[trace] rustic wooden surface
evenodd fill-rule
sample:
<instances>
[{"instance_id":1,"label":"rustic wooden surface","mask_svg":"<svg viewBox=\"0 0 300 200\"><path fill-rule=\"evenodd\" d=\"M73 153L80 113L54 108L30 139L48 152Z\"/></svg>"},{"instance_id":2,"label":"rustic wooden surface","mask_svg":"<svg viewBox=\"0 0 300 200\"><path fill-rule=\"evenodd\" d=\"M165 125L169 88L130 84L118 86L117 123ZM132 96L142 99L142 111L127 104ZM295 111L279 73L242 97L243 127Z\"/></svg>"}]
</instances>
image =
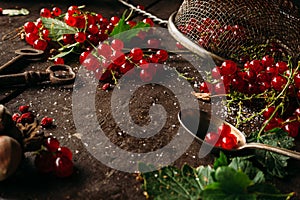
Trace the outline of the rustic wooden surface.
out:
<instances>
[{"instance_id":1,"label":"rustic wooden surface","mask_svg":"<svg viewBox=\"0 0 300 200\"><path fill-rule=\"evenodd\" d=\"M12 112L16 112L19 105L30 104L32 109L41 116L47 115L56 119L56 128L46 131L58 137L62 144L68 146L74 153L75 172L70 178L64 179L59 179L52 176L46 176L38 174L33 165L32 160L32 156L28 156L15 176L8 180L0 183L0 199L138 199L144 199L142 192L140 182L136 181L133 174L118 171L110 168L99 162L85 150L84 146L76 134L76 129L73 121L72 112L72 85L65 86L40 86L23 89L19 89L11 99L7 99L4 103ZM64 12L71 5L86 5L86 10L93 11L103 14L103 16L108 17L115 15L120 16L126 8L115 0L88 1L68 1L64 0L58 1L23 1L1 0L0 7L4 8L27 8L31 13L27 16L18 16L12 17L4 16L0 16L0 38L5 34L12 31L21 26L28 21L33 21L37 19L39 14L39 10L44 7L51 8L58 5ZM177 10L181 3L179 0L152 0L148 1L142 0L133 0L132 3L144 5L149 11L155 14L163 19L167 19L171 13ZM15 56L14 52L16 49L29 46L25 42L16 39L12 40L0 41L0 64L4 63ZM195 144L178 160L174 164L179 166L186 162L194 166L201 164L207 164L212 163L213 159L211 155L201 160L197 159L197 149L200 147ZM282 181L277 181L285 192L295 191L300 192L300 187L299 176L294 176ZM30 70L45 70L52 62L45 60L32 63L21 63L19 71ZM110 96L109 93L100 92L101 101L108 101ZM12 90L8 89L4 90L0 89L0 99L2 99ZM77 57L70 64L76 72L79 66Z\"/></svg>"}]
</instances>

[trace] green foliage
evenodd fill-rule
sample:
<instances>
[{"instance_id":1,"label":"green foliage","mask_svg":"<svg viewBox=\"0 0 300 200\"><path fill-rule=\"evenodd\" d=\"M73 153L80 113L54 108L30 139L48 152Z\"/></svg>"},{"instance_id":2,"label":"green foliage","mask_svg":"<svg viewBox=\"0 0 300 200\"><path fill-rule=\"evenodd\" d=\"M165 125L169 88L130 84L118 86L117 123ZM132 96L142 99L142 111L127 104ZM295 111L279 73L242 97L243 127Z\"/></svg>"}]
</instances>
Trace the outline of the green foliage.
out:
<instances>
[{"instance_id":1,"label":"green foliage","mask_svg":"<svg viewBox=\"0 0 300 200\"><path fill-rule=\"evenodd\" d=\"M47 18L41 17L42 22L46 29L47 28L49 31L49 36L53 41L57 41L65 34L75 34L79 31L77 29L68 25L64 22L57 19L51 18Z\"/></svg>"},{"instance_id":2,"label":"green foliage","mask_svg":"<svg viewBox=\"0 0 300 200\"><path fill-rule=\"evenodd\" d=\"M157 171L154 171L140 174L142 175L144 181L143 188L149 197L156 200L173 199L194 200L198 199L209 200L223 199L228 200L234 200L277 199L286 199L293 195L293 193L287 194L282 194L273 186L265 183L264 173L252 165L248 158L242 157L233 158L231 162L226 165L227 159L225 155L221 153L219 158L215 160L215 170L209 166L200 166L195 169L185 164L181 169L171 166L165 167ZM140 165L140 169L154 169L152 168L147 168L147 165Z\"/></svg>"},{"instance_id":3,"label":"green foliage","mask_svg":"<svg viewBox=\"0 0 300 200\"><path fill-rule=\"evenodd\" d=\"M287 172L286 168L288 164L289 157L285 156L275 153L263 150L255 150L255 157L257 161L261 164L269 175L274 176L281 178L282 178L287 175ZM281 129L277 128L274 129L269 131L265 133L258 138L255 136L258 136L254 133L249 140L250 142L252 141L256 141L273 146L281 147L282 148L291 149L294 145L294 138L291 137L285 132Z\"/></svg>"}]
</instances>

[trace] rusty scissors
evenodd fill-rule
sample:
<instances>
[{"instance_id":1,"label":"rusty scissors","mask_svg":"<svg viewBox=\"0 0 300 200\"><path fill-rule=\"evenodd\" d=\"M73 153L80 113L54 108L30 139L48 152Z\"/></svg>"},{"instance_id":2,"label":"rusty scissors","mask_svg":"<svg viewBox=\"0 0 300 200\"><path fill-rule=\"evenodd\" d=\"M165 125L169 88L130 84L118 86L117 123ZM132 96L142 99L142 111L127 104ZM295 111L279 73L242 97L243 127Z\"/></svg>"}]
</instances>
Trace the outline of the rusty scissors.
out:
<instances>
[{"instance_id":1,"label":"rusty scissors","mask_svg":"<svg viewBox=\"0 0 300 200\"><path fill-rule=\"evenodd\" d=\"M6 87L10 87L22 85L28 86L29 85L33 85L41 83L45 83L56 84L60 85L63 84L69 84L73 82L75 78L75 74L70 66L66 65L60 65L55 65L49 66L44 72L38 71L27 71L23 73L11 74L0 75L0 88ZM37 60L41 58L43 51L30 48L25 48L23 49L19 49L14 52L18 55L0 67L0 74L7 72L12 65L16 62L24 58L28 60Z\"/></svg>"}]
</instances>

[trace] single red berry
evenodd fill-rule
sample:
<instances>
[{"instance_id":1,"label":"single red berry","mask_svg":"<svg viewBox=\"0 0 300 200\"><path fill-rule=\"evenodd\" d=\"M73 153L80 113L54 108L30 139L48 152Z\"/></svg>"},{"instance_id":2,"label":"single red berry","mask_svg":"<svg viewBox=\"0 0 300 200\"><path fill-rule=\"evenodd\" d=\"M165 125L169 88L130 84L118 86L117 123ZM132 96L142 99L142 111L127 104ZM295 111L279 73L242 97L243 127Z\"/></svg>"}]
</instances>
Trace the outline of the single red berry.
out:
<instances>
[{"instance_id":1,"label":"single red berry","mask_svg":"<svg viewBox=\"0 0 300 200\"><path fill-rule=\"evenodd\" d=\"M218 134L222 137L223 137L231 133L231 127L227 124L223 123L222 125L218 127Z\"/></svg>"},{"instance_id":2,"label":"single red berry","mask_svg":"<svg viewBox=\"0 0 300 200\"><path fill-rule=\"evenodd\" d=\"M50 10L46 8L42 8L40 11L40 15L41 17L50 18L51 16L51 11Z\"/></svg>"},{"instance_id":3,"label":"single red berry","mask_svg":"<svg viewBox=\"0 0 300 200\"><path fill-rule=\"evenodd\" d=\"M74 35L70 34L64 34L62 39L63 39L64 44L71 44L75 42L74 37Z\"/></svg>"},{"instance_id":4,"label":"single red berry","mask_svg":"<svg viewBox=\"0 0 300 200\"><path fill-rule=\"evenodd\" d=\"M281 91L287 82L286 78L285 78L281 76L276 76L272 79L271 84L271 86L277 91Z\"/></svg>"},{"instance_id":5,"label":"single red berry","mask_svg":"<svg viewBox=\"0 0 300 200\"><path fill-rule=\"evenodd\" d=\"M94 24L90 24L88 28L88 30L91 34L95 35L98 34L99 30L98 26Z\"/></svg>"},{"instance_id":6,"label":"single red berry","mask_svg":"<svg viewBox=\"0 0 300 200\"><path fill-rule=\"evenodd\" d=\"M145 18L142 22L146 23L144 24L149 24L151 28L152 27L154 26L154 21L153 23L152 19L148 18Z\"/></svg>"},{"instance_id":7,"label":"single red berry","mask_svg":"<svg viewBox=\"0 0 300 200\"><path fill-rule=\"evenodd\" d=\"M56 152L59 147L60 147L60 143L59 142L56 138L50 137L48 137L45 142L44 144L48 151L52 152Z\"/></svg>"},{"instance_id":8,"label":"single red berry","mask_svg":"<svg viewBox=\"0 0 300 200\"><path fill-rule=\"evenodd\" d=\"M204 141L208 143L209 144L216 146L221 146L221 139L220 135L216 134L218 133L212 132L208 132L205 137Z\"/></svg>"},{"instance_id":9,"label":"single red berry","mask_svg":"<svg viewBox=\"0 0 300 200\"><path fill-rule=\"evenodd\" d=\"M110 88L110 83L105 83L102 87L101 89L104 91L111 89Z\"/></svg>"},{"instance_id":10,"label":"single red berry","mask_svg":"<svg viewBox=\"0 0 300 200\"><path fill-rule=\"evenodd\" d=\"M235 73L237 69L237 64L234 62L230 60L225 60L222 64L220 68L221 75L231 75Z\"/></svg>"},{"instance_id":11,"label":"single red berry","mask_svg":"<svg viewBox=\"0 0 300 200\"><path fill-rule=\"evenodd\" d=\"M86 22L86 20L84 16L82 15L78 16L76 16L74 17L76 21L75 27L80 28L78 29L82 29L85 28Z\"/></svg>"},{"instance_id":12,"label":"single red berry","mask_svg":"<svg viewBox=\"0 0 300 200\"><path fill-rule=\"evenodd\" d=\"M143 53L142 49L138 48L134 48L132 49L131 49L130 53L129 57L130 56L132 61L134 62L138 62L142 59L144 54Z\"/></svg>"},{"instance_id":13,"label":"single red berry","mask_svg":"<svg viewBox=\"0 0 300 200\"><path fill-rule=\"evenodd\" d=\"M82 43L86 40L86 34L83 32L77 32L74 37L74 38L77 42Z\"/></svg>"},{"instance_id":14,"label":"single red berry","mask_svg":"<svg viewBox=\"0 0 300 200\"><path fill-rule=\"evenodd\" d=\"M77 22L76 18L72 16L72 15L67 13L64 18L64 22L65 21L67 25L74 27L75 26Z\"/></svg>"},{"instance_id":15,"label":"single red berry","mask_svg":"<svg viewBox=\"0 0 300 200\"><path fill-rule=\"evenodd\" d=\"M35 116L30 112L25 112L27 113L24 113L18 118L17 123L18 123L27 124L25 123L30 124L34 122L34 120Z\"/></svg>"},{"instance_id":16,"label":"single red berry","mask_svg":"<svg viewBox=\"0 0 300 200\"><path fill-rule=\"evenodd\" d=\"M267 131L271 130L275 128L280 128L282 125L283 120L280 118L274 117L276 118L272 118L268 124L266 125L264 130ZM265 120L264 125L266 122Z\"/></svg>"},{"instance_id":17,"label":"single red berry","mask_svg":"<svg viewBox=\"0 0 300 200\"><path fill-rule=\"evenodd\" d=\"M276 108L274 107L276 106L273 106L269 107L263 112L263 116L265 119L269 119L274 112ZM277 114L276 112L275 117Z\"/></svg>"},{"instance_id":18,"label":"single red berry","mask_svg":"<svg viewBox=\"0 0 300 200\"><path fill-rule=\"evenodd\" d=\"M237 147L237 140L236 136L232 134L229 134L223 137L222 138L221 143L221 147L225 149L233 149Z\"/></svg>"},{"instance_id":19,"label":"single red berry","mask_svg":"<svg viewBox=\"0 0 300 200\"><path fill-rule=\"evenodd\" d=\"M0 15L3 15L3 8L0 7Z\"/></svg>"},{"instance_id":20,"label":"single red berry","mask_svg":"<svg viewBox=\"0 0 300 200\"><path fill-rule=\"evenodd\" d=\"M56 156L59 157L65 157L69 159L70 160L72 160L73 154L71 150L67 147L59 147L56 152Z\"/></svg>"},{"instance_id":21,"label":"single red berry","mask_svg":"<svg viewBox=\"0 0 300 200\"><path fill-rule=\"evenodd\" d=\"M55 161L55 175L58 177L67 177L71 175L72 175L73 171L73 162L69 159L67 157L61 156L63 157L57 157Z\"/></svg>"},{"instance_id":22,"label":"single red berry","mask_svg":"<svg viewBox=\"0 0 300 200\"><path fill-rule=\"evenodd\" d=\"M142 5L137 5L137 8L143 10L145 10L145 7Z\"/></svg>"},{"instance_id":23,"label":"single red berry","mask_svg":"<svg viewBox=\"0 0 300 200\"><path fill-rule=\"evenodd\" d=\"M148 61L152 63L158 63L159 62L159 58L158 57L156 54L152 54L148 57Z\"/></svg>"},{"instance_id":24,"label":"single red berry","mask_svg":"<svg viewBox=\"0 0 300 200\"><path fill-rule=\"evenodd\" d=\"M43 150L36 155L34 163L37 169L42 173L49 173L53 171L55 166L55 159L54 155L51 152Z\"/></svg>"},{"instance_id":25,"label":"single red berry","mask_svg":"<svg viewBox=\"0 0 300 200\"><path fill-rule=\"evenodd\" d=\"M111 46L115 51L121 51L123 49L124 45L123 41L119 39L114 39L113 41L112 39Z\"/></svg>"},{"instance_id":26,"label":"single red berry","mask_svg":"<svg viewBox=\"0 0 300 200\"><path fill-rule=\"evenodd\" d=\"M158 49L160 47L161 43L162 42L158 39L154 38L147 40L147 47L149 48L153 48Z\"/></svg>"},{"instance_id":27,"label":"single red berry","mask_svg":"<svg viewBox=\"0 0 300 200\"><path fill-rule=\"evenodd\" d=\"M42 36L44 40L46 40L50 41L51 39L49 37L49 30L45 28L43 28L42 31Z\"/></svg>"},{"instance_id":28,"label":"single red berry","mask_svg":"<svg viewBox=\"0 0 300 200\"><path fill-rule=\"evenodd\" d=\"M168 52L165 50L160 49L160 50L157 51L156 54L159 60L159 62L163 62L167 60L168 58Z\"/></svg>"},{"instance_id":29,"label":"single red berry","mask_svg":"<svg viewBox=\"0 0 300 200\"><path fill-rule=\"evenodd\" d=\"M64 64L64 59L60 57L54 59L54 64Z\"/></svg>"},{"instance_id":30,"label":"single red berry","mask_svg":"<svg viewBox=\"0 0 300 200\"><path fill-rule=\"evenodd\" d=\"M261 72L264 68L263 67L261 64L262 63L258 60L252 60L249 64L249 69L257 73Z\"/></svg>"},{"instance_id":31,"label":"single red berry","mask_svg":"<svg viewBox=\"0 0 300 200\"><path fill-rule=\"evenodd\" d=\"M215 67L211 70L211 74L214 79L219 79L221 76L220 71L220 67L217 66Z\"/></svg>"},{"instance_id":32,"label":"single red berry","mask_svg":"<svg viewBox=\"0 0 300 200\"><path fill-rule=\"evenodd\" d=\"M23 106L19 106L19 111L22 113L27 113L30 107L29 105L21 105Z\"/></svg>"},{"instance_id":33,"label":"single red berry","mask_svg":"<svg viewBox=\"0 0 300 200\"><path fill-rule=\"evenodd\" d=\"M283 74L287 69L288 71L288 66L286 62L280 61L276 63L275 66L277 69L278 73Z\"/></svg>"},{"instance_id":34,"label":"single red berry","mask_svg":"<svg viewBox=\"0 0 300 200\"><path fill-rule=\"evenodd\" d=\"M41 126L44 128L47 128L52 126L53 124L53 118L47 117L43 117L45 118L42 118L41 122Z\"/></svg>"},{"instance_id":35,"label":"single red berry","mask_svg":"<svg viewBox=\"0 0 300 200\"><path fill-rule=\"evenodd\" d=\"M120 66L125 63L126 59L125 54L123 52L119 51L114 51L111 57L111 59L113 63L114 64L118 66Z\"/></svg>"},{"instance_id":36,"label":"single red berry","mask_svg":"<svg viewBox=\"0 0 300 200\"><path fill-rule=\"evenodd\" d=\"M132 27L136 26L137 23L134 21L130 20L125 23L127 24L131 27L129 28L134 28Z\"/></svg>"},{"instance_id":37,"label":"single red berry","mask_svg":"<svg viewBox=\"0 0 300 200\"><path fill-rule=\"evenodd\" d=\"M300 73L297 73L294 77L294 84L297 89L300 89Z\"/></svg>"},{"instance_id":38,"label":"single red berry","mask_svg":"<svg viewBox=\"0 0 300 200\"><path fill-rule=\"evenodd\" d=\"M299 132L300 124L298 121L291 121L293 122L288 122L288 123L284 125L283 130L287 132L288 133L290 137L294 137L294 138L298 136Z\"/></svg>"},{"instance_id":39,"label":"single red berry","mask_svg":"<svg viewBox=\"0 0 300 200\"><path fill-rule=\"evenodd\" d=\"M48 44L47 41L39 39L38 39L36 40L35 40L33 44L33 48L40 50L44 50L43 51L46 49Z\"/></svg>"},{"instance_id":40,"label":"single red berry","mask_svg":"<svg viewBox=\"0 0 300 200\"><path fill-rule=\"evenodd\" d=\"M114 16L112 17L111 17L110 21L114 26L117 25L120 19L118 16Z\"/></svg>"},{"instance_id":41,"label":"single red berry","mask_svg":"<svg viewBox=\"0 0 300 200\"><path fill-rule=\"evenodd\" d=\"M24 27L25 34L26 33L37 33L38 31L36 26L34 22L26 22L23 27Z\"/></svg>"},{"instance_id":42,"label":"single red berry","mask_svg":"<svg viewBox=\"0 0 300 200\"><path fill-rule=\"evenodd\" d=\"M35 44L34 43L39 37L37 34L31 33L27 33L25 37L26 42L31 45Z\"/></svg>"},{"instance_id":43,"label":"single red berry","mask_svg":"<svg viewBox=\"0 0 300 200\"><path fill-rule=\"evenodd\" d=\"M133 64L129 62L125 62L125 63L121 65L120 70L121 73L124 74L128 72L130 70L134 68L134 65Z\"/></svg>"},{"instance_id":44,"label":"single red berry","mask_svg":"<svg viewBox=\"0 0 300 200\"><path fill-rule=\"evenodd\" d=\"M35 23L35 24L38 29L42 28L43 24L41 18L38 18Z\"/></svg>"},{"instance_id":45,"label":"single red berry","mask_svg":"<svg viewBox=\"0 0 300 200\"><path fill-rule=\"evenodd\" d=\"M211 89L212 89L212 85L210 83L206 82L202 82L200 85L200 92L205 93L210 93Z\"/></svg>"},{"instance_id":46,"label":"single red berry","mask_svg":"<svg viewBox=\"0 0 300 200\"><path fill-rule=\"evenodd\" d=\"M268 55L267 55L263 57L261 61L262 64L266 67L272 66L274 63L274 58Z\"/></svg>"},{"instance_id":47,"label":"single red berry","mask_svg":"<svg viewBox=\"0 0 300 200\"><path fill-rule=\"evenodd\" d=\"M89 51L84 51L86 52L83 52L80 54L79 61L81 65L90 53Z\"/></svg>"},{"instance_id":48,"label":"single red berry","mask_svg":"<svg viewBox=\"0 0 300 200\"><path fill-rule=\"evenodd\" d=\"M226 92L225 87L223 83L216 83L213 88L214 94L225 94Z\"/></svg>"},{"instance_id":49,"label":"single red berry","mask_svg":"<svg viewBox=\"0 0 300 200\"><path fill-rule=\"evenodd\" d=\"M150 82L151 81L153 77L152 73L148 70L146 69L142 69L140 72L140 77L143 82Z\"/></svg>"},{"instance_id":50,"label":"single red berry","mask_svg":"<svg viewBox=\"0 0 300 200\"><path fill-rule=\"evenodd\" d=\"M298 117L300 117L300 107L296 109L293 114L294 115Z\"/></svg>"},{"instance_id":51,"label":"single red berry","mask_svg":"<svg viewBox=\"0 0 300 200\"><path fill-rule=\"evenodd\" d=\"M106 40L107 38L108 40L108 35L106 31L107 30L104 30L100 29L97 35L98 35L100 41L102 42Z\"/></svg>"},{"instance_id":52,"label":"single red berry","mask_svg":"<svg viewBox=\"0 0 300 200\"><path fill-rule=\"evenodd\" d=\"M62 14L60 13L62 12L60 8L58 7L53 7L52 10L53 15L56 17Z\"/></svg>"},{"instance_id":53,"label":"single red berry","mask_svg":"<svg viewBox=\"0 0 300 200\"><path fill-rule=\"evenodd\" d=\"M16 122L17 122L17 121L21 115L18 113L14 113L12 116L12 120Z\"/></svg>"},{"instance_id":54,"label":"single red berry","mask_svg":"<svg viewBox=\"0 0 300 200\"><path fill-rule=\"evenodd\" d=\"M76 14L80 14L80 12L78 6L73 5L69 7L67 11L68 13L68 14L72 15L76 13Z\"/></svg>"}]
</instances>

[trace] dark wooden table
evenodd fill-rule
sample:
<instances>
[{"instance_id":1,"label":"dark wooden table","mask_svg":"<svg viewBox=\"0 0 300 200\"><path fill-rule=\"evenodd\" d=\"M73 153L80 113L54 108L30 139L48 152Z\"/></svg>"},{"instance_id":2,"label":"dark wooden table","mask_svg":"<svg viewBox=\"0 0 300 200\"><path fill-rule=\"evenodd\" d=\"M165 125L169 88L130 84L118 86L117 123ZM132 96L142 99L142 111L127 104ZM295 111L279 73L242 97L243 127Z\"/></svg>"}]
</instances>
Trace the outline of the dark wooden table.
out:
<instances>
[{"instance_id":1,"label":"dark wooden table","mask_svg":"<svg viewBox=\"0 0 300 200\"><path fill-rule=\"evenodd\" d=\"M29 155L25 160L15 176L3 182L0 182L0 199L132 199L144 199L141 183L136 180L134 174L119 171L108 167L97 160L86 150L77 133L73 119L72 110L72 85L64 86L37 86L17 91L15 96L10 99L6 99L4 103L12 112L16 112L19 106L25 104L29 104L34 111L41 116L49 116L55 119L56 128L47 130L47 134L51 133L61 140L62 145L68 146L74 153L75 172L70 178L60 179L50 175L42 175L37 172L33 165L33 156ZM0 7L5 8L26 8L30 11L30 15L10 17L6 16L0 16L0 38L7 33L13 31L28 21L35 21L39 16L40 9L44 7L51 8L54 6L58 6L65 12L70 5L86 5L86 10L92 11L103 14L106 18L114 15L121 16L126 7L125 7L115 0L87 1L69 1L65 0L57 1L24 1L2 0L0 3ZM177 10L181 3L179 0L152 0L148 1L140 0L133 0L132 3L136 5L140 4L145 6L147 10L163 19L167 19L171 13ZM213 160L213 156L209 155L203 159L199 159L197 154L199 145L194 144L173 164L180 166L186 162L194 166L202 164L210 164ZM1 57L0 64L4 63L15 56L14 52L16 49L29 46L25 42L18 39L10 40L0 41L0 53ZM290 177L286 180L278 182L285 192L296 191L300 193L299 173L298 177ZM20 64L20 71L29 70L43 70L53 63L51 61L43 60L33 63L28 63ZM78 70L79 65L77 56L69 62L75 71ZM100 92L101 98L99 102L109 101L110 93L104 92ZM0 90L0 99L2 99L12 90ZM111 117L107 117L102 120L109 122Z\"/></svg>"}]
</instances>

